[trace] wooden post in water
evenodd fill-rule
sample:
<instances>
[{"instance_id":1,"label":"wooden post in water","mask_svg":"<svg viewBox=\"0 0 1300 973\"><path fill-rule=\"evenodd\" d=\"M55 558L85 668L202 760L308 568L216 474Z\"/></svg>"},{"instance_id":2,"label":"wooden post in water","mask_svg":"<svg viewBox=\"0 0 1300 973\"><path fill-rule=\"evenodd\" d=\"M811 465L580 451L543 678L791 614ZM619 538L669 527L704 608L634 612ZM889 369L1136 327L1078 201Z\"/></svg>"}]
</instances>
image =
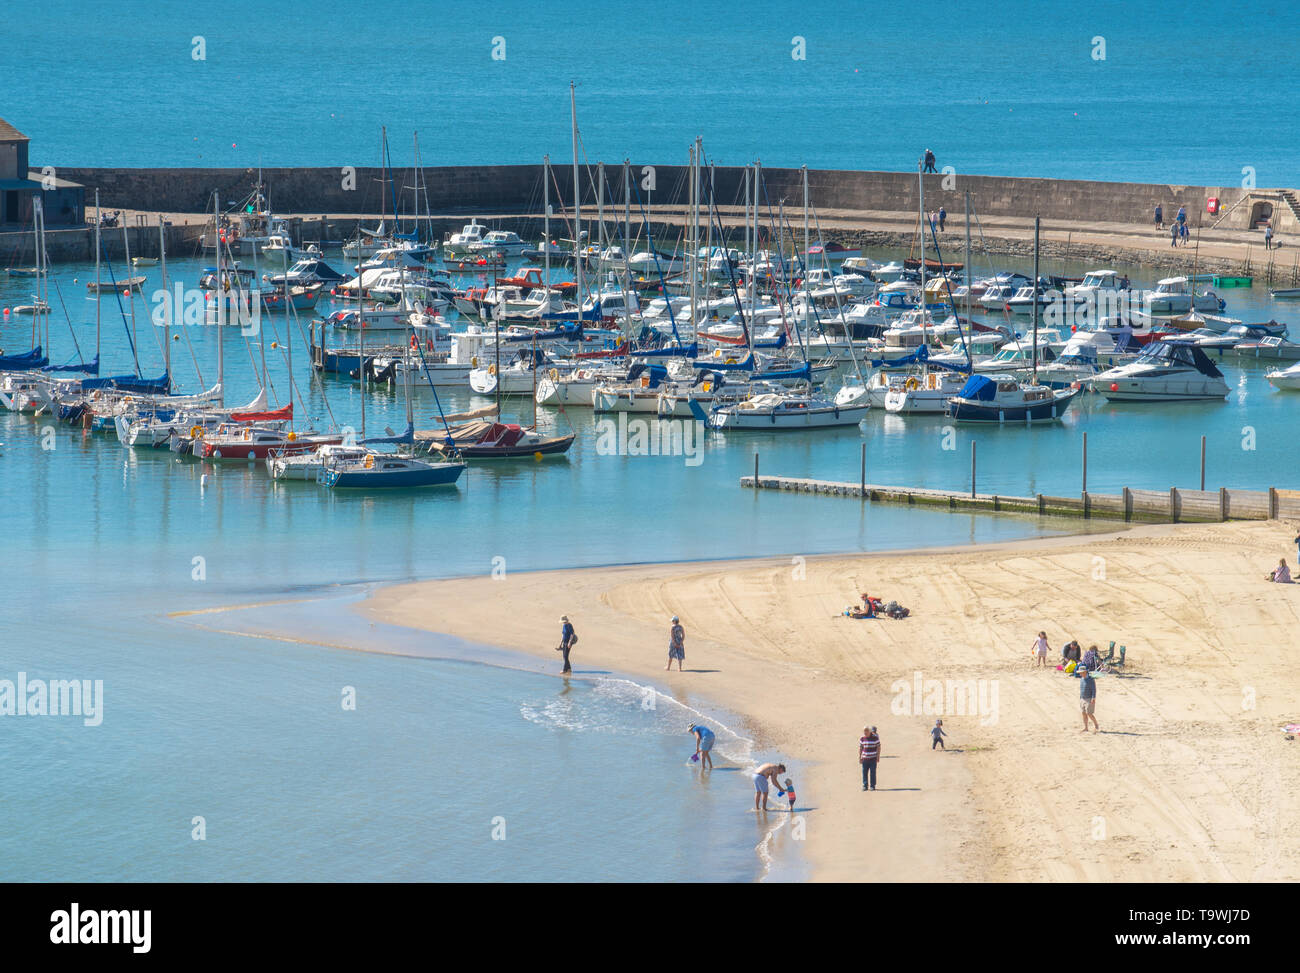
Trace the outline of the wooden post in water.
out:
<instances>
[{"instance_id":1,"label":"wooden post in water","mask_svg":"<svg viewBox=\"0 0 1300 973\"><path fill-rule=\"evenodd\" d=\"M976 495L976 442L972 439L971 446L971 498L974 499Z\"/></svg>"},{"instance_id":2,"label":"wooden post in water","mask_svg":"<svg viewBox=\"0 0 1300 973\"><path fill-rule=\"evenodd\" d=\"M861 445L861 464L860 497L865 497L865 484L866 462L866 444L864 441Z\"/></svg>"},{"instance_id":3,"label":"wooden post in water","mask_svg":"<svg viewBox=\"0 0 1300 973\"><path fill-rule=\"evenodd\" d=\"M758 490L759 466L759 455L757 450L754 455L754 488Z\"/></svg>"},{"instance_id":4,"label":"wooden post in water","mask_svg":"<svg viewBox=\"0 0 1300 973\"><path fill-rule=\"evenodd\" d=\"M1200 490L1205 491L1206 443L1206 436L1201 436L1200 455Z\"/></svg>"}]
</instances>

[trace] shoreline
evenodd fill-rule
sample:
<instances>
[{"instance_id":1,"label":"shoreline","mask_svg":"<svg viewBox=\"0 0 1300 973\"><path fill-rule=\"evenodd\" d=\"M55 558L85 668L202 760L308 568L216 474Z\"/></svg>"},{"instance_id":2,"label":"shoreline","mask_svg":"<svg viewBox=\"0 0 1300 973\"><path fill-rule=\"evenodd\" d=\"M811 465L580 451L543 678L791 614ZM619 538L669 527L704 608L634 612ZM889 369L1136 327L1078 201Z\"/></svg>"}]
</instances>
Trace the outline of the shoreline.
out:
<instances>
[{"instance_id":1,"label":"shoreline","mask_svg":"<svg viewBox=\"0 0 1300 973\"><path fill-rule=\"evenodd\" d=\"M466 664L554 678L558 675L553 658L469 640L441 632L436 645L427 647L426 631L369 619L363 609L377 591L395 584L391 582L355 582L324 588L300 598L282 598L265 602L232 604L169 612L165 618L222 635L283 642L304 646L425 661ZM606 680L630 684L640 692L648 691L689 711L694 719L706 720L718 733L717 751L725 750L728 735L742 751L757 749L754 741L735 728L743 724L745 717L702 696L689 703L677 698L663 681L616 670L576 666L572 678L594 687ZM774 809L765 835L753 848L755 881L796 882L810 870L799 849L782 840L788 815ZM239 618L239 624L214 626L215 618ZM732 799L746 797L747 791L741 788ZM683 748L690 740L682 733ZM258 617L271 611L270 620ZM321 625L321 635L311 629Z\"/></svg>"},{"instance_id":2,"label":"shoreline","mask_svg":"<svg viewBox=\"0 0 1300 973\"><path fill-rule=\"evenodd\" d=\"M1262 574L1295 535L1278 522L1160 526L912 551L771 558L556 570L383 585L355 607L364 618L472 640L553 661L558 615L568 613L580 635L575 664L595 663L668 688L683 705L706 700L742 718L742 732L789 764L804 812L804 851L815 881L1059 880L1156 881L1295 880L1300 870L1283 820L1285 794L1300 786L1300 771L1284 763L1277 730L1300 684L1283 660L1287 635L1300 619L1300 588L1263 585ZM1070 633L1085 645L1115 637L1130 648L1125 674L1100 679L1101 735L1078 733L1077 684L1054 670L1030 671L1026 647L1039 627L1046 627L1054 651ZM988 682L1002 689L992 720L945 713L952 751L925 754L932 714L900 715L898 684L914 675ZM854 745L863 721L879 726L884 748L878 793L861 794ZM907 620L852 621L837 614L864 589L912 608ZM679 613L687 631L687 661L701 671L664 674L668 617ZM1160 597L1202 608L1199 627L1158 606ZM1241 710L1242 687L1252 687L1254 710ZM1204 591L1218 591L1219 605L1200 605ZM1219 610L1226 603L1243 616L1229 623ZM972 629L997 648L971 644ZM454 601L454 618L439 608Z\"/></svg>"}]
</instances>

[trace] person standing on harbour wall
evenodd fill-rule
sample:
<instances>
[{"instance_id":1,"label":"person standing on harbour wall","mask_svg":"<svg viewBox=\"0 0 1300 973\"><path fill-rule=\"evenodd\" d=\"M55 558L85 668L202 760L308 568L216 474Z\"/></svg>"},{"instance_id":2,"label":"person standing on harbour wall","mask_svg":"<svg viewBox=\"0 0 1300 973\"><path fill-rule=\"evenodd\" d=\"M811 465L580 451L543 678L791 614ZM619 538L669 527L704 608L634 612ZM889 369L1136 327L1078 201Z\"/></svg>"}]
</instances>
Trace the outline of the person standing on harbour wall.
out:
<instances>
[{"instance_id":1,"label":"person standing on harbour wall","mask_svg":"<svg viewBox=\"0 0 1300 973\"><path fill-rule=\"evenodd\" d=\"M1158 230L1159 229L1163 229L1163 210L1161 204L1157 203L1155 208L1154 217L1154 222Z\"/></svg>"},{"instance_id":2,"label":"person standing on harbour wall","mask_svg":"<svg viewBox=\"0 0 1300 973\"><path fill-rule=\"evenodd\" d=\"M864 727L862 736L859 741L859 758L861 767L863 791L875 790L877 764L880 756L881 746L875 727Z\"/></svg>"},{"instance_id":3,"label":"person standing on harbour wall","mask_svg":"<svg viewBox=\"0 0 1300 973\"><path fill-rule=\"evenodd\" d=\"M931 173L936 173L936 158L932 150L927 148L924 153L924 172Z\"/></svg>"},{"instance_id":4,"label":"person standing on harbour wall","mask_svg":"<svg viewBox=\"0 0 1300 973\"><path fill-rule=\"evenodd\" d=\"M1266 250L1272 249L1273 229L1271 225L1265 226L1264 237Z\"/></svg>"},{"instance_id":5,"label":"person standing on harbour wall","mask_svg":"<svg viewBox=\"0 0 1300 973\"><path fill-rule=\"evenodd\" d=\"M938 212L938 220L940 233L944 231L947 217L946 209L942 206L941 206Z\"/></svg>"},{"instance_id":6,"label":"person standing on harbour wall","mask_svg":"<svg viewBox=\"0 0 1300 973\"><path fill-rule=\"evenodd\" d=\"M1177 247L1179 236L1179 225L1176 221L1171 224L1171 247Z\"/></svg>"}]
</instances>

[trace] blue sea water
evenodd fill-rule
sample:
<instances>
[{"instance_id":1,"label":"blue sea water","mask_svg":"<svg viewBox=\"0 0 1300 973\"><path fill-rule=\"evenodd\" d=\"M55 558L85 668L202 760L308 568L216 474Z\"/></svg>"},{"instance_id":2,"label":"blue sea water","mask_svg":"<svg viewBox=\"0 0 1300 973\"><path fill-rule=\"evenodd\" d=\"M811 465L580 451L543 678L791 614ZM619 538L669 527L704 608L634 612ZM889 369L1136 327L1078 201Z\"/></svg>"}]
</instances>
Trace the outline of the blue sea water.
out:
<instances>
[{"instance_id":1,"label":"blue sea water","mask_svg":"<svg viewBox=\"0 0 1300 973\"><path fill-rule=\"evenodd\" d=\"M1108 0L1080 5L943 0L923 6L833 2L799 5L762 0L735 9L706 3L665 6L573 0L561 6L515 1L468 5L322 0L293 17L253 0L179 4L57 1L7 10L0 59L22 67L22 83L7 86L3 116L33 138L33 162L57 165L150 166L363 165L378 163L380 124L387 124L397 164L411 162L410 132L419 131L426 164L525 163L570 158L568 84L575 80L584 148L591 161L681 162L697 134L716 163L908 170L926 146L957 172L1237 186L1249 165L1261 186L1293 186L1300 130L1290 99L1300 80L1300 65L1286 55L1300 31L1286 3L1210 0L1181 6ZM794 59L800 37L806 58Z\"/></svg>"},{"instance_id":2,"label":"blue sea water","mask_svg":"<svg viewBox=\"0 0 1300 973\"><path fill-rule=\"evenodd\" d=\"M1294 452L1295 397L1273 392L1256 364L1224 368L1235 391L1226 403L1158 409L1080 400L1059 426L943 433L943 421L871 415L860 431L708 438L699 466L673 456L600 456L590 411L541 411L540 425L578 433L567 460L473 468L457 488L384 497L331 495L312 484L272 484L259 468L211 467L56 426L51 450L41 421L0 412L0 522L7 572L0 612L0 677L103 679L106 717L98 728L65 718L0 718L0 754L11 782L0 805L0 855L6 879L752 879L764 872L743 767L762 756L740 733L727 737L725 769L706 780L686 764L689 714L652 690L582 664L572 684L489 649L361 626L350 611L352 586L420 578L543 568L979 543L1074 529L1077 525L866 506L853 502L739 490L758 453L763 471L856 480L864 441L871 482L967 487L971 439L977 439L981 491L1077 492L1083 432L1089 432L1089 488L1196 486L1201 435L1208 437L1208 486L1300 487ZM1193 18L1121 3L1068 11L976 3L895 11L851 5L745 7L745 24L722 22L711 7L681 7L668 21L639 7L578 2L563 8L505 3L447 14L440 6L315 4L313 17L280 18L240 0L218 6L56 3L12 11L0 55L25 65L31 84L8 91L3 116L33 137L33 162L113 166L376 163L379 124L387 124L401 165L401 132L419 128L426 163L527 162L568 152L567 82L575 78L587 156L676 160L696 133L719 162L905 169L925 143L964 172L1225 183L1256 165L1260 184L1295 184L1288 165L1300 143L1286 100L1296 67L1277 57L1257 84L1256 50L1295 33L1282 8L1203 5ZM51 355L64 362L94 347L94 303L84 296L90 265L58 265ZM278 318L259 345L225 334L229 402L252 399L263 347L275 392L287 390L286 324ZM360 392L338 377L310 386L301 335L294 332L294 375L313 418L357 422ZM200 384L185 342L172 344L174 373L188 392L214 381L216 329L188 329L206 381ZM102 301L104 373L130 372L129 324L112 296ZM1286 316L1261 288L1225 292L1229 313L1249 321ZM370 430L405 424L400 393L367 392ZM138 307L137 344L143 373L162 371L159 336ZM30 347L29 320L0 318L0 349ZM0 306L30 303L31 281L0 278ZM192 287L205 260L175 254L171 274ZM173 613L278 601L283 609L173 617ZM64 46L23 40L80 37L96 56L70 59ZM417 425L433 426L434 399L417 390ZM486 404L466 391L442 396L446 410ZM808 60L789 58L794 34L807 39ZM1093 36L1107 38L1106 61L1090 58ZM506 38L506 61L489 58L495 36ZM193 37L206 39L207 61L191 59ZM772 873L798 877L797 854ZM356 688L357 710L342 709L345 686ZM193 841L194 817L204 818L207 840ZM396 646L406 657L357 652ZM1136 284L1161 276L1129 267Z\"/></svg>"}]
</instances>

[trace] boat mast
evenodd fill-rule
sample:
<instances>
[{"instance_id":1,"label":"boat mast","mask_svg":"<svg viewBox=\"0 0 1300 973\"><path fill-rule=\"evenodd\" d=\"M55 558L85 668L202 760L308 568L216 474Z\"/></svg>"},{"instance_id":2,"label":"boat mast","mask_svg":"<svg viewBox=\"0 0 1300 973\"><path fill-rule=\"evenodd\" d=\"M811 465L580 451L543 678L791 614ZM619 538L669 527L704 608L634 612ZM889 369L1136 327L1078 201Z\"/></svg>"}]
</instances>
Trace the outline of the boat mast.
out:
<instances>
[{"instance_id":1,"label":"boat mast","mask_svg":"<svg viewBox=\"0 0 1300 973\"><path fill-rule=\"evenodd\" d=\"M386 197L388 188L387 181L387 149L386 126L381 126L381 221L380 228L386 230ZM362 259L359 245L358 250L358 261ZM396 213L395 215L395 226L396 224Z\"/></svg>"},{"instance_id":2,"label":"boat mast","mask_svg":"<svg viewBox=\"0 0 1300 973\"><path fill-rule=\"evenodd\" d=\"M927 304L925 290L926 279L925 254L926 218L924 204L924 184L922 163L918 160L919 213L920 225L920 303L923 337L923 344L928 345L928 325Z\"/></svg>"},{"instance_id":3,"label":"boat mast","mask_svg":"<svg viewBox=\"0 0 1300 973\"><path fill-rule=\"evenodd\" d=\"M101 306L102 300L100 296L101 232L101 220L98 189L96 187L95 192L96 224L95 229L95 281L96 303L96 362L100 355L101 329Z\"/></svg>"},{"instance_id":4,"label":"boat mast","mask_svg":"<svg viewBox=\"0 0 1300 973\"><path fill-rule=\"evenodd\" d=\"M1034 271L1033 294L1033 339L1032 362L1032 384L1037 385L1038 343L1039 306L1039 239L1041 218L1036 215L1034 226Z\"/></svg>"},{"instance_id":5,"label":"boat mast","mask_svg":"<svg viewBox=\"0 0 1300 973\"><path fill-rule=\"evenodd\" d=\"M141 375L139 362L135 308L134 303L134 294L135 288L130 275L131 261L127 228L124 223L122 227L124 243L124 259L128 275L126 279L131 316L131 326L130 330L132 347L137 376Z\"/></svg>"},{"instance_id":6,"label":"boat mast","mask_svg":"<svg viewBox=\"0 0 1300 973\"><path fill-rule=\"evenodd\" d=\"M543 186L544 192L544 233L542 247L544 254L544 276L543 281L548 307L550 306L550 291L549 282L550 260L550 215L551 205L549 201L549 155L544 155L544 164Z\"/></svg>"},{"instance_id":7,"label":"boat mast","mask_svg":"<svg viewBox=\"0 0 1300 973\"><path fill-rule=\"evenodd\" d=\"M760 179L761 162L756 160L753 167L753 229L751 258L750 291L751 308L757 308L757 273L758 225L758 202Z\"/></svg>"},{"instance_id":8,"label":"boat mast","mask_svg":"<svg viewBox=\"0 0 1300 973\"><path fill-rule=\"evenodd\" d=\"M576 105L575 82L570 83L571 106L571 129L573 160L574 228L575 232L574 249L575 271L577 286L576 292L578 312L578 323L580 330L582 325L582 310L584 286L584 273L581 243L582 234L581 227L581 196L579 184L578 130L576 120Z\"/></svg>"},{"instance_id":9,"label":"boat mast","mask_svg":"<svg viewBox=\"0 0 1300 973\"><path fill-rule=\"evenodd\" d=\"M225 309L223 262L223 241L220 227L219 190L213 190L214 208L214 240L217 256L215 299L217 310L216 342L217 346L218 387L219 391L218 402L219 407L224 407L225 392L224 381L224 361L223 344Z\"/></svg>"},{"instance_id":10,"label":"boat mast","mask_svg":"<svg viewBox=\"0 0 1300 973\"><path fill-rule=\"evenodd\" d=\"M690 315L692 327L692 339L698 335L697 321L698 237L698 166L697 147L699 139L689 149L691 228L691 245L688 257L690 278Z\"/></svg>"},{"instance_id":11,"label":"boat mast","mask_svg":"<svg viewBox=\"0 0 1300 973\"><path fill-rule=\"evenodd\" d=\"M970 192L967 188L965 192L965 268L966 290L966 306L969 315L971 304L971 239L970 216ZM973 350L969 341L966 341L968 361L973 373ZM954 313L958 315L958 323L960 329L960 312L954 307Z\"/></svg>"},{"instance_id":12,"label":"boat mast","mask_svg":"<svg viewBox=\"0 0 1300 973\"><path fill-rule=\"evenodd\" d=\"M809 195L808 168L806 164L802 166L804 252L800 261L804 287L805 303L805 329L807 333L807 341L811 343L812 304L811 300L808 263L810 246L809 225ZM809 380L809 391L812 391L811 374ZM807 353L805 349L805 360L807 360Z\"/></svg>"},{"instance_id":13,"label":"boat mast","mask_svg":"<svg viewBox=\"0 0 1300 973\"><path fill-rule=\"evenodd\" d=\"M291 305L290 291L288 279L288 248L281 248L283 301L285 312L286 336L286 366L288 371L289 391L289 396L291 407L293 401L295 388L292 355L292 323L290 319ZM294 419L292 409L289 422L290 431L293 430ZM302 404L306 409L305 399Z\"/></svg>"},{"instance_id":14,"label":"boat mast","mask_svg":"<svg viewBox=\"0 0 1300 973\"><path fill-rule=\"evenodd\" d=\"M158 218L159 230L159 249L161 268L161 277L164 296L163 344L165 368L166 373L170 378L171 370L170 341L170 323L174 310L172 303L172 298L168 291L167 271L166 266L164 221L161 213Z\"/></svg>"}]
</instances>

